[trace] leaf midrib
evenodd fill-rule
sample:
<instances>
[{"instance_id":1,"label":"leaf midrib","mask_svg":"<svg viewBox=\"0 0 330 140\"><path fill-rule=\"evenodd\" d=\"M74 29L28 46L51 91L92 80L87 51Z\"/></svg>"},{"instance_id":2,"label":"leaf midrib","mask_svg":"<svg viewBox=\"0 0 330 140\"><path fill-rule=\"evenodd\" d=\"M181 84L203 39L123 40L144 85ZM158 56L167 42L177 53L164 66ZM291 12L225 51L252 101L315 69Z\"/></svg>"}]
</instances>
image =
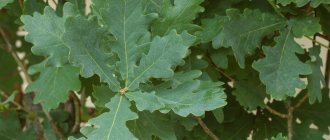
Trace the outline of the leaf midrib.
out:
<instances>
[{"instance_id":1,"label":"leaf midrib","mask_svg":"<svg viewBox=\"0 0 330 140\"><path fill-rule=\"evenodd\" d=\"M119 112L119 108L120 108L123 96L120 96L117 108L116 109L113 120L112 119L112 124L109 131L107 135L107 140L110 140L110 136L111 136L114 125L116 121L118 112Z\"/></svg>"}]
</instances>

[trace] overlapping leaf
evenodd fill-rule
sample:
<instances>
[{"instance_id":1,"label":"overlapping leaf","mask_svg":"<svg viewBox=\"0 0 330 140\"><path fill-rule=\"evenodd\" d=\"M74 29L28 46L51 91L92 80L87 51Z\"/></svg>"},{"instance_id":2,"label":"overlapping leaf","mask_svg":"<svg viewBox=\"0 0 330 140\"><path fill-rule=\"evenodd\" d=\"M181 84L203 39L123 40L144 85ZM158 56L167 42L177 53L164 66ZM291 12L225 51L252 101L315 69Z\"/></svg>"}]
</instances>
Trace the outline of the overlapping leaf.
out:
<instances>
[{"instance_id":1,"label":"overlapping leaf","mask_svg":"<svg viewBox=\"0 0 330 140\"><path fill-rule=\"evenodd\" d=\"M116 53L120 60L117 63L122 78L127 86L129 79L133 76L133 71L136 67L137 60L140 58L143 53L147 48L146 47L150 42L150 37L148 37L149 31L148 30L149 24L154 14L146 15L143 10L143 0L108 0L106 1L101 1L105 4L99 6L100 1L95 1L96 3L94 9L100 12L100 16L105 25L109 28L107 28L112 34L116 40L112 45L112 51ZM142 37L146 35L147 37Z\"/></svg>"},{"instance_id":2,"label":"overlapping leaf","mask_svg":"<svg viewBox=\"0 0 330 140\"><path fill-rule=\"evenodd\" d=\"M28 86L26 90L28 92L36 92L36 95L34 99L34 103L41 103L42 106L44 110L49 111L49 110L57 107L59 103L64 102L68 99L69 91L71 90L75 91L79 91L80 89L79 70L79 68L73 67L69 65L66 65L62 67L48 67L43 70L42 71L39 78Z\"/></svg>"},{"instance_id":3,"label":"overlapping leaf","mask_svg":"<svg viewBox=\"0 0 330 140\"><path fill-rule=\"evenodd\" d=\"M71 53L69 59L72 63L81 67L81 75L84 77L90 77L96 74L100 77L101 81L105 82L111 87L113 91L118 91L120 88L120 86L116 76L114 73L114 66L110 64L112 58L111 54L107 54L101 47L103 45L101 41L104 37L104 32L101 31L97 22L95 18L90 19L86 19L80 16L73 18L69 18L65 24L66 30L63 36L64 41L70 49Z\"/></svg>"},{"instance_id":4,"label":"overlapping leaf","mask_svg":"<svg viewBox=\"0 0 330 140\"><path fill-rule=\"evenodd\" d=\"M23 131L21 128L19 120L16 112L14 111L10 111L6 112L0 112L0 138L3 140L34 140L36 139L35 135L31 129L26 130L28 131L23 132Z\"/></svg>"},{"instance_id":5,"label":"overlapping leaf","mask_svg":"<svg viewBox=\"0 0 330 140\"><path fill-rule=\"evenodd\" d=\"M279 3L283 5L287 5L291 3L295 3L298 7L302 7L307 4L308 4L309 2L312 7L317 7L321 4L330 4L330 1L328 0L278 0L277 3Z\"/></svg>"},{"instance_id":6,"label":"overlapping leaf","mask_svg":"<svg viewBox=\"0 0 330 140\"><path fill-rule=\"evenodd\" d=\"M14 2L14 0L1 0L0 3L0 9L4 7L8 4Z\"/></svg>"},{"instance_id":7,"label":"overlapping leaf","mask_svg":"<svg viewBox=\"0 0 330 140\"><path fill-rule=\"evenodd\" d=\"M320 47L318 46L314 46L313 48L309 49L310 57L311 57L311 61L307 63L310 65L312 69L312 74L308 75L307 77L308 83L307 87L309 96L309 101L310 103L314 103L316 101L322 102L322 94L321 90L322 88L322 84L324 87L325 83L324 77L321 70L322 62L322 60L320 56Z\"/></svg>"},{"instance_id":8,"label":"overlapping leaf","mask_svg":"<svg viewBox=\"0 0 330 140\"><path fill-rule=\"evenodd\" d=\"M323 132L321 133L327 134L329 133L328 128L328 127L330 124L330 122L328 118L330 117L330 110L328 107L330 104L330 100L328 95L329 91L324 90L326 91L322 94L322 102L320 103L316 103L312 104L312 105L307 102L304 103L301 107L296 109L293 115L297 118L298 118L303 122L307 123L307 126L312 123L318 127L318 131Z\"/></svg>"},{"instance_id":9,"label":"overlapping leaf","mask_svg":"<svg viewBox=\"0 0 330 140\"><path fill-rule=\"evenodd\" d=\"M258 108L256 107L265 107L264 99L265 99L267 94L266 93L265 86L258 80L260 79L252 78L245 78L247 79L242 79L235 81L234 85L235 89L232 94L235 95L235 96L237 100L240 104L241 105L249 109L250 110L254 110ZM254 76L252 77L256 77L258 76ZM252 76L251 74L249 77Z\"/></svg>"},{"instance_id":10,"label":"overlapping leaf","mask_svg":"<svg viewBox=\"0 0 330 140\"><path fill-rule=\"evenodd\" d=\"M153 23L152 29L152 33L156 35L164 35L168 33L173 29L175 29L179 32L186 30L189 31L193 31L199 28L198 26L192 23L192 21L196 18L197 14L204 11L204 8L199 5L204 1L202 0L174 0L174 4L172 5L171 1L166 1L165 0L160 11L160 18Z\"/></svg>"},{"instance_id":11,"label":"overlapping leaf","mask_svg":"<svg viewBox=\"0 0 330 140\"><path fill-rule=\"evenodd\" d=\"M60 66L67 63L68 59L69 49L63 41L62 37L64 33L64 23L68 16L69 17L75 15L74 6L70 3L66 3L63 9L63 14L64 13L63 17L58 17L55 12L51 7L46 7L43 14L38 13L34 13L33 16L25 15L21 17L22 22L24 23L24 27L28 34L25 39L30 42L34 44L34 47L32 48L32 52L37 55L45 56L49 56L47 59L49 64L55 66Z\"/></svg>"},{"instance_id":12,"label":"overlapping leaf","mask_svg":"<svg viewBox=\"0 0 330 140\"><path fill-rule=\"evenodd\" d=\"M185 117L191 114L196 115L194 116L199 116L203 115L205 111L210 111L222 107L227 104L224 100L226 96L221 88L219 86L222 84L218 83L207 82L205 81L194 80L183 83L177 87L172 89L156 89L156 93L143 93L139 92L131 93L127 93L127 97L131 100L134 100L139 110L151 110L149 111L157 110L161 110L161 112L166 113L171 110L177 114Z\"/></svg>"},{"instance_id":13,"label":"overlapping leaf","mask_svg":"<svg viewBox=\"0 0 330 140\"><path fill-rule=\"evenodd\" d=\"M238 62L240 67L245 68L245 57L254 53L255 49L259 46L261 42L264 37L271 34L275 31L281 28L285 25L285 20L275 15L270 14L261 12L257 10L252 10L246 9L242 14L238 10L232 9L226 11L229 18L224 24L223 29L220 35L220 40L221 42L219 46L232 47L235 56Z\"/></svg>"},{"instance_id":14,"label":"overlapping leaf","mask_svg":"<svg viewBox=\"0 0 330 140\"><path fill-rule=\"evenodd\" d=\"M316 33L321 31L321 25L319 23L319 19L315 17L309 16L305 16L307 17L298 17L294 18L289 21L289 25L292 27L292 31L295 37L301 37L305 35L308 36L312 36Z\"/></svg>"},{"instance_id":15,"label":"overlapping leaf","mask_svg":"<svg viewBox=\"0 0 330 140\"><path fill-rule=\"evenodd\" d=\"M206 43L210 41L212 41L215 48L219 48L220 43L219 39L220 33L223 28L223 25L227 18L224 16L214 16L216 17L212 18L203 19L201 24L202 30L197 32L196 33L196 34L198 38L202 43Z\"/></svg>"},{"instance_id":16,"label":"overlapping leaf","mask_svg":"<svg viewBox=\"0 0 330 140\"><path fill-rule=\"evenodd\" d=\"M95 125L96 128L87 134L84 135L88 138L86 139L112 140L120 139L129 140L137 140L137 139L130 131L126 126L126 122L130 120L134 120L138 118L137 114L131 111L130 108L130 103L125 97L120 95L117 95L112 98L110 102L106 104L106 107L110 109L110 111L102 114L99 116L88 121L88 125L89 124ZM91 129L87 127L85 128L82 129ZM80 138L83 139L85 138Z\"/></svg>"},{"instance_id":17,"label":"overlapping leaf","mask_svg":"<svg viewBox=\"0 0 330 140\"><path fill-rule=\"evenodd\" d=\"M167 35L163 37L155 37L150 45L150 49L148 54L142 56L138 67L134 70L134 74L128 81L127 87L129 90L133 90L137 88L140 82L144 82L146 80L150 78L168 78L172 77L174 73L171 68L182 63L183 58L188 54L188 48L195 42L195 37L191 36L186 32L180 33L182 34L177 34L177 32L173 30Z\"/></svg>"},{"instance_id":18,"label":"overlapping leaf","mask_svg":"<svg viewBox=\"0 0 330 140\"><path fill-rule=\"evenodd\" d=\"M300 61L296 55L296 53L304 53L304 50L295 42L293 36L292 29L290 26L289 29L282 30L280 33L280 36L276 37L275 40L277 42L276 46L272 48L268 47L263 47L263 50L266 56L266 57L253 63L253 68L260 72L260 79L266 86L266 92L276 99L284 99L288 96L294 96L296 87L302 89L306 87L303 81L301 81L299 75L307 75L311 73L311 69L310 66Z\"/></svg>"},{"instance_id":19,"label":"overlapping leaf","mask_svg":"<svg viewBox=\"0 0 330 140\"><path fill-rule=\"evenodd\" d=\"M129 126L131 130L135 135L137 137L141 140L152 140L155 136L163 140L175 140L177 139L175 134L174 127L171 122L170 118L158 112L152 113L150 113L145 111L139 113L139 119L132 121Z\"/></svg>"}]
</instances>

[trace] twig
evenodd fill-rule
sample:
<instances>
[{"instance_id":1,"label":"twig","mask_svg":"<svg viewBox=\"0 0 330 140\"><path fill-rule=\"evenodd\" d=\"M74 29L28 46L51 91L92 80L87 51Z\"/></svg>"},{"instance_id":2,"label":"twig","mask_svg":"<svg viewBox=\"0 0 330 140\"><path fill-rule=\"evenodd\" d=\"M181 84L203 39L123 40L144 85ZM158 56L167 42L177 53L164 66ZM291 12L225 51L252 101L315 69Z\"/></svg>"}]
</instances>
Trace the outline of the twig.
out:
<instances>
[{"instance_id":1,"label":"twig","mask_svg":"<svg viewBox=\"0 0 330 140\"><path fill-rule=\"evenodd\" d=\"M209 56L210 55L206 55L206 59L208 60L209 64L210 64L219 72L228 79L233 82L235 82L235 79L230 76L220 68L217 67Z\"/></svg>"},{"instance_id":2,"label":"twig","mask_svg":"<svg viewBox=\"0 0 330 140\"><path fill-rule=\"evenodd\" d=\"M266 106L266 109L271 113L284 119L288 117L287 115L279 112L274 109L273 110L270 106Z\"/></svg>"},{"instance_id":3,"label":"twig","mask_svg":"<svg viewBox=\"0 0 330 140\"><path fill-rule=\"evenodd\" d=\"M219 139L207 126L203 121L201 118L197 117L194 118L198 121L199 124L207 135L210 137L211 137L212 140L219 140Z\"/></svg>"},{"instance_id":4,"label":"twig","mask_svg":"<svg viewBox=\"0 0 330 140\"><path fill-rule=\"evenodd\" d=\"M20 59L17 54L14 50L14 48L11 44L4 31L2 27L0 27L0 33L3 38L4 39L7 46L9 52L10 52L12 56L15 60L18 66L22 71L28 83L32 83L32 81L28 74L27 70L24 64Z\"/></svg>"},{"instance_id":5,"label":"twig","mask_svg":"<svg viewBox=\"0 0 330 140\"><path fill-rule=\"evenodd\" d=\"M322 34L320 33L316 33L315 35L324 39L330 42L330 37Z\"/></svg>"},{"instance_id":6,"label":"twig","mask_svg":"<svg viewBox=\"0 0 330 140\"><path fill-rule=\"evenodd\" d=\"M71 134L72 132L72 134L77 132L79 130L80 126L80 122L81 118L80 113L80 101L79 99L74 92L71 92L70 97L72 98L74 106L74 113L75 117L74 121L75 121L73 126L70 132Z\"/></svg>"},{"instance_id":7,"label":"twig","mask_svg":"<svg viewBox=\"0 0 330 140\"><path fill-rule=\"evenodd\" d=\"M25 79L28 84L31 84L32 82L32 80L27 71L27 69L22 61L18 56L14 49L14 48L11 44L4 31L3 28L0 27L0 33L4 40L5 40L8 50L12 55L16 62L19 68L21 69ZM52 126L53 130L57 136L61 139L64 139L64 137L58 129L50 115L49 112L44 111L45 114ZM41 126L43 125L39 124L37 124Z\"/></svg>"},{"instance_id":8,"label":"twig","mask_svg":"<svg viewBox=\"0 0 330 140\"><path fill-rule=\"evenodd\" d=\"M55 133L59 138L60 140L64 140L66 138L64 136L61 132L57 127L56 123L51 116L49 112L44 112L51 125L51 126Z\"/></svg>"},{"instance_id":9,"label":"twig","mask_svg":"<svg viewBox=\"0 0 330 140\"><path fill-rule=\"evenodd\" d=\"M289 100L287 107L288 111L287 120L287 126L288 136L288 140L292 140L293 136L292 122L293 118L293 112L294 108L292 106L291 108L291 103Z\"/></svg>"},{"instance_id":10,"label":"twig","mask_svg":"<svg viewBox=\"0 0 330 140\"><path fill-rule=\"evenodd\" d=\"M274 4L272 0L267 0L268 2L272 7L277 14L284 18L286 17L277 9L275 2Z\"/></svg>"},{"instance_id":11,"label":"twig","mask_svg":"<svg viewBox=\"0 0 330 140\"><path fill-rule=\"evenodd\" d=\"M13 101L9 101L13 104L20 110L22 110L30 115L35 116L34 121L35 129L37 133L38 137L38 139L41 138L39 139L44 139L44 133L42 129L41 130L42 126L41 123L38 121L42 119L34 112L27 109L23 106L14 100ZM7 99L8 99L8 97L5 93L4 91L0 90L0 92L1 96L2 96Z\"/></svg>"},{"instance_id":12,"label":"twig","mask_svg":"<svg viewBox=\"0 0 330 140\"><path fill-rule=\"evenodd\" d=\"M327 54L325 65L325 75L324 73L325 79L325 85L326 83L325 87L328 88L329 88L329 84L330 74L330 49L329 51L328 49ZM330 43L329 44L330 46Z\"/></svg>"},{"instance_id":13,"label":"twig","mask_svg":"<svg viewBox=\"0 0 330 140\"><path fill-rule=\"evenodd\" d=\"M14 100L13 101L9 101L16 106L19 110L23 110L25 112L29 114L33 113L32 112L28 110ZM1 96L2 96L7 99L8 99L8 97L1 89L0 92Z\"/></svg>"},{"instance_id":14,"label":"twig","mask_svg":"<svg viewBox=\"0 0 330 140\"><path fill-rule=\"evenodd\" d=\"M327 48L325 49L330 49L330 47L329 47L326 45L316 40L315 40L312 38L308 36L303 36L305 37L313 42L318 44L322 47Z\"/></svg>"},{"instance_id":15,"label":"twig","mask_svg":"<svg viewBox=\"0 0 330 140\"><path fill-rule=\"evenodd\" d=\"M299 100L296 105L293 106L293 109L296 109L300 107L308 98L308 94L305 94L307 95L303 95L305 96Z\"/></svg>"}]
</instances>

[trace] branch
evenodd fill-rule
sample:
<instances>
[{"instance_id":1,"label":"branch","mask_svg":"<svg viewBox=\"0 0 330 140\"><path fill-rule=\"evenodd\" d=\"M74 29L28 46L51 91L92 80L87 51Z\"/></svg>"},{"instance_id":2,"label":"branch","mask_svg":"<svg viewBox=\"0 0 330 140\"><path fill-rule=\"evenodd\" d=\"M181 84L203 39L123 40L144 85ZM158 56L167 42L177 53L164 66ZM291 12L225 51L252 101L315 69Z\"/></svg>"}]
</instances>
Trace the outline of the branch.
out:
<instances>
[{"instance_id":1,"label":"branch","mask_svg":"<svg viewBox=\"0 0 330 140\"><path fill-rule=\"evenodd\" d=\"M27 70L24 64L20 59L17 54L14 50L14 48L11 44L8 38L3 29L3 28L0 27L0 33L4 40L7 46L7 49L9 53L11 53L12 56L15 60L18 66L22 71L25 77L24 77L27 81L28 83L32 83L32 81L29 75L28 74Z\"/></svg>"},{"instance_id":2,"label":"branch","mask_svg":"<svg viewBox=\"0 0 330 140\"><path fill-rule=\"evenodd\" d=\"M61 132L57 127L56 123L51 116L49 112L44 112L46 116L49 121L54 132L59 138L60 140L64 140L65 138L63 134Z\"/></svg>"},{"instance_id":3,"label":"branch","mask_svg":"<svg viewBox=\"0 0 330 140\"><path fill-rule=\"evenodd\" d=\"M288 140L292 140L293 136L292 121L293 123L293 112L294 108L292 107L291 106L291 102L288 102L287 109L288 109L287 122L288 139Z\"/></svg>"},{"instance_id":4,"label":"branch","mask_svg":"<svg viewBox=\"0 0 330 140\"><path fill-rule=\"evenodd\" d=\"M22 105L18 103L14 100L9 102L11 102L11 103L15 105L18 109L18 110L22 110L27 113L30 114L34 112L28 110L22 106ZM8 99L8 97L5 93L4 91L0 90L0 92L1 96L2 96L7 99Z\"/></svg>"},{"instance_id":5,"label":"branch","mask_svg":"<svg viewBox=\"0 0 330 140\"><path fill-rule=\"evenodd\" d=\"M308 98L308 94L305 94L307 95L303 95L305 96L299 100L296 105L293 106L293 109L296 109L300 107Z\"/></svg>"},{"instance_id":6,"label":"branch","mask_svg":"<svg viewBox=\"0 0 330 140\"><path fill-rule=\"evenodd\" d=\"M271 113L281 118L283 118L284 119L289 117L285 114L279 112L274 109L273 110L270 106L266 106L266 109Z\"/></svg>"},{"instance_id":7,"label":"branch","mask_svg":"<svg viewBox=\"0 0 330 140\"><path fill-rule=\"evenodd\" d=\"M73 126L70 132L71 134L72 132L72 134L77 132L79 130L80 126L80 122L81 118L80 113L80 101L79 99L74 92L71 92L70 97L72 98L74 106L74 113L75 117L74 121L75 121Z\"/></svg>"},{"instance_id":8,"label":"branch","mask_svg":"<svg viewBox=\"0 0 330 140\"><path fill-rule=\"evenodd\" d=\"M211 137L212 140L219 140L219 139L207 126L203 121L201 118L197 117L194 118L198 121L199 124L207 135L210 137Z\"/></svg>"}]
</instances>

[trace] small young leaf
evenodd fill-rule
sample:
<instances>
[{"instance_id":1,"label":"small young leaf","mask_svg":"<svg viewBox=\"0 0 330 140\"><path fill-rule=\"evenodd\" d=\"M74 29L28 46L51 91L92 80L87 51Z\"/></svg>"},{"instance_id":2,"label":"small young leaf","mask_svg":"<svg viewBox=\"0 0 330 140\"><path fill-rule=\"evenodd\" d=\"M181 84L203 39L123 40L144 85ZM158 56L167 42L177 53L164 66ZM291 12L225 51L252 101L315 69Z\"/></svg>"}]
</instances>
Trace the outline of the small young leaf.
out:
<instances>
[{"instance_id":1,"label":"small young leaf","mask_svg":"<svg viewBox=\"0 0 330 140\"><path fill-rule=\"evenodd\" d=\"M311 66L312 70L312 74L308 75L307 77L308 83L307 87L309 96L309 103L313 104L316 101L322 102L322 94L321 90L322 88L322 84L324 87L325 83L325 80L321 70L322 64L322 60L320 56L320 46L314 46L313 48L309 49L309 53L311 58L315 58L314 62L313 60L312 60L307 63L308 64Z\"/></svg>"}]
</instances>

